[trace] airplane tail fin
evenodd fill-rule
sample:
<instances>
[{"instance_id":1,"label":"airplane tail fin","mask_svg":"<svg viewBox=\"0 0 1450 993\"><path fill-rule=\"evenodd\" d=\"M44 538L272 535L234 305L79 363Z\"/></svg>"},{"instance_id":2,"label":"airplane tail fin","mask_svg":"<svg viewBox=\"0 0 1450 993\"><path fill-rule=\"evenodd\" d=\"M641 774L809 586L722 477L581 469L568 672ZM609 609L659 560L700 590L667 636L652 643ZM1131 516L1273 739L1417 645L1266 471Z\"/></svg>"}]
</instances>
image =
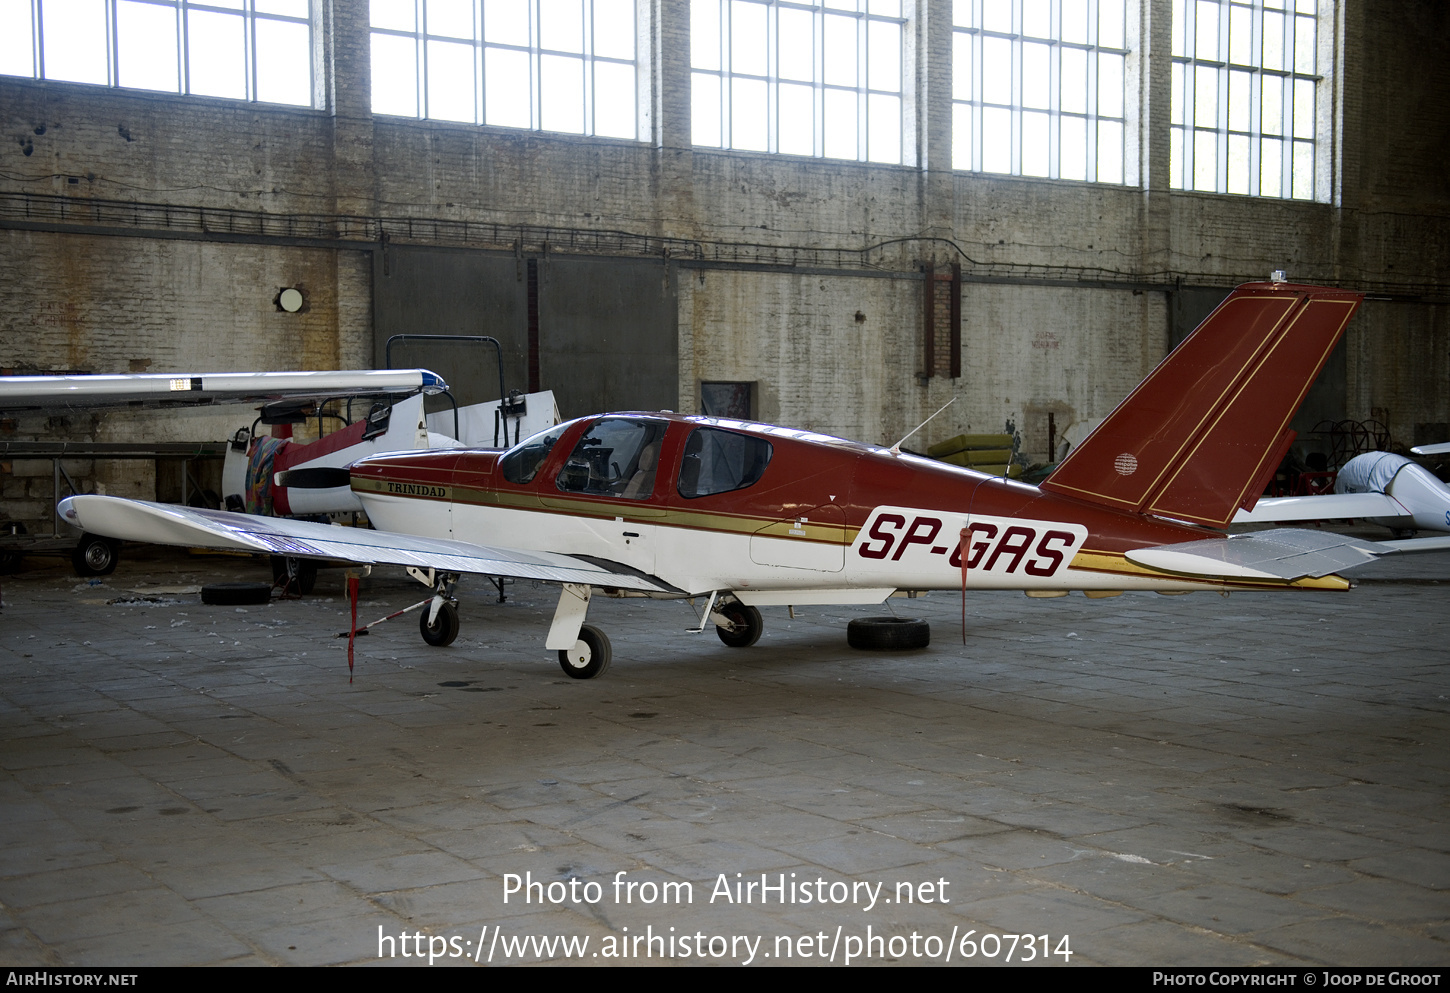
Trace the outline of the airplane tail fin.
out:
<instances>
[{"instance_id":1,"label":"airplane tail fin","mask_svg":"<svg viewBox=\"0 0 1450 993\"><path fill-rule=\"evenodd\" d=\"M1240 508L1251 509L1295 437L1287 426L1363 298L1359 293L1288 283L1253 283L1240 286L1151 373L1043 482L1040 488L1121 509L1223 527Z\"/></svg>"}]
</instances>

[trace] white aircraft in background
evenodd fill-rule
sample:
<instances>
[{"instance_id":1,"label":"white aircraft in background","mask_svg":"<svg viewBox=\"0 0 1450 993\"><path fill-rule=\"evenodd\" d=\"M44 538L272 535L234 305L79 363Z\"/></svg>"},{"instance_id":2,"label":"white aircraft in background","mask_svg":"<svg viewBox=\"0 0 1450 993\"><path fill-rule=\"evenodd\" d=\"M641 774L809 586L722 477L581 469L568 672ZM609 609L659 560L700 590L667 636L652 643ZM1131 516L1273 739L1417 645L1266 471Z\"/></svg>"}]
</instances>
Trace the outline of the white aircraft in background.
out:
<instances>
[{"instance_id":1,"label":"white aircraft in background","mask_svg":"<svg viewBox=\"0 0 1450 993\"><path fill-rule=\"evenodd\" d=\"M347 464L380 453L484 445L503 447L561 422L551 390L425 414L424 397L448 393L449 387L442 377L426 369L288 372L169 373L0 377L0 416L19 417L81 411L192 408L230 404L261 404L263 423L303 421L302 408L341 398L373 400L355 421L308 443L254 433L256 422L233 433L224 458L221 499L228 508L255 514L311 516L363 511L348 482ZM119 559L116 540L84 532L78 539L61 535L58 520L53 535L27 535L19 528L0 536L0 554L13 562L26 553L69 552L79 575L110 574ZM103 458L114 446L72 442L0 442L0 454L37 458ZM297 589L308 593L316 565L277 558L274 569L300 570ZM294 407L289 411L268 410L271 405ZM339 475L341 485L328 485Z\"/></svg>"},{"instance_id":2,"label":"white aircraft in background","mask_svg":"<svg viewBox=\"0 0 1450 993\"><path fill-rule=\"evenodd\" d=\"M224 472L224 494L236 494L247 509L274 509L271 464L278 458L292 467L339 465L379 452L459 443L427 431L423 410L424 396L447 392L448 384L436 373L423 369L329 371L0 376L0 417L46 416L84 411L196 408L227 404L317 403L346 396L375 401L375 408L355 424L309 445L282 439L252 439L248 427L238 432L228 450ZM50 535L27 535L22 522L9 522L0 536L0 558L11 567L25 554L68 552L79 575L109 575L118 561L118 543L107 537L83 533L78 538L62 534L58 519ZM61 459L118 457L118 449L126 457L144 456L149 445L59 441L0 441L0 454L14 458L49 458L57 461L56 480L74 485L59 463ZM299 514L360 509L353 499L328 505L326 491L308 490ZM251 453L265 446L268 459L250 481ZM288 513L285 492L278 490L281 512ZM402 395L408 398L391 405L380 403ZM259 499L245 500L241 495L250 491Z\"/></svg>"},{"instance_id":3,"label":"white aircraft in background","mask_svg":"<svg viewBox=\"0 0 1450 993\"><path fill-rule=\"evenodd\" d=\"M1425 468L1404 456L1388 452L1371 452L1354 457L1338 472L1333 494L1262 499L1249 511L1240 511L1234 518L1235 524L1319 520L1364 519L1392 530L1398 535L1419 530L1450 533L1450 488ZM1450 452L1450 443L1413 448L1414 454L1429 455Z\"/></svg>"}]
</instances>

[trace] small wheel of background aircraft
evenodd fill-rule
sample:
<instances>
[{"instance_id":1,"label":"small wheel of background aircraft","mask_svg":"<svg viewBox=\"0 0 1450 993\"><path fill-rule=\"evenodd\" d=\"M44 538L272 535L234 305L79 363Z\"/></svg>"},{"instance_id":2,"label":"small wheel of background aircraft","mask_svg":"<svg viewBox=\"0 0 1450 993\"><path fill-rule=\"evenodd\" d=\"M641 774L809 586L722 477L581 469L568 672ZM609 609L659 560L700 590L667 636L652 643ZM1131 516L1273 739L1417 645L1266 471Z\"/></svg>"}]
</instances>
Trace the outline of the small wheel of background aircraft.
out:
<instances>
[{"instance_id":1,"label":"small wheel of background aircraft","mask_svg":"<svg viewBox=\"0 0 1450 993\"><path fill-rule=\"evenodd\" d=\"M119 542L114 539L95 534L83 533L72 554L72 564L77 574L82 577L110 575L114 571L119 560Z\"/></svg>"}]
</instances>

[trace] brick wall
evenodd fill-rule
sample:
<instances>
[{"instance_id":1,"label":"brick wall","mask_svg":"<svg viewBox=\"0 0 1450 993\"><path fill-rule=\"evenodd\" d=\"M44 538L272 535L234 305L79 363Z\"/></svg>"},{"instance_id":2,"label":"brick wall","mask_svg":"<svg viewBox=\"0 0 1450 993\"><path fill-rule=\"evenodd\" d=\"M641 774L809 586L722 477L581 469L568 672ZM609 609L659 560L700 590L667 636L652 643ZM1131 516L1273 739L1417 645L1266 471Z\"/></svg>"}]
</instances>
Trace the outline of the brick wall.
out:
<instances>
[{"instance_id":1,"label":"brick wall","mask_svg":"<svg viewBox=\"0 0 1450 993\"><path fill-rule=\"evenodd\" d=\"M924 445L964 430L1017 432L1023 453L1046 456L1045 416L1052 412L1058 438L1071 422L1104 415L1162 355L1167 345L1166 292L1177 284L1223 286L1285 267L1292 278L1388 287L1391 300L1368 307L1349 333L1348 416L1384 411L1397 438L1409 438L1416 424L1450 421L1444 318L1450 202L1443 162L1450 121L1440 40L1447 13L1431 0L1324 0L1326 24L1338 23L1347 43L1324 98L1334 100L1333 199L1311 204L1166 190L1167 0L1141 0L1146 59L1137 168L1146 185L1130 188L950 173L950 0L925 0L908 34L916 41L907 67L919 107L908 133L916 166L884 166L694 149L688 143L688 22L686 4L641 0L643 140L629 143L370 116L367 105L369 57L364 5L332 4L323 28L325 108L297 110L3 78L0 87L0 253L0 368L83 368L91 371L332 368L366 364L372 351L371 251L361 227L320 238L252 237L226 229L238 217L419 218L695 239L725 267L680 269L680 409L694 409L700 379L757 381L761 417L872 441L893 442L956 393L963 398L912 442ZM19 193L243 211L203 232L119 237L114 223L92 230L80 219L28 228L16 214ZM924 363L921 265L962 264L963 377L917 380ZM141 423L117 418L65 425L64 432L101 438L145 431L178 438L220 437L233 419L187 415ZM750 265L773 250L832 249L805 263L812 275ZM277 313L270 300L286 284L306 287L310 307L298 316ZM133 467L116 471L110 485L146 488ZM52 428L28 422L11 428L39 436ZM475 232L477 247L506 248Z\"/></svg>"}]
</instances>

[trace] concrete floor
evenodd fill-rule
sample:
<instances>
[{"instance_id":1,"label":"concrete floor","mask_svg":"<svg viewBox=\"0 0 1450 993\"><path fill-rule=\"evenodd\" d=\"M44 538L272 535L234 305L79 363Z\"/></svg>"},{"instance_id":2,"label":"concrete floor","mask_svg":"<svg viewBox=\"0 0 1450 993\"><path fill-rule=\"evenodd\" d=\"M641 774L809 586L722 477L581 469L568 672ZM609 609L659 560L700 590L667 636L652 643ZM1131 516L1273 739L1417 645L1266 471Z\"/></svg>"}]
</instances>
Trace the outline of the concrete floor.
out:
<instances>
[{"instance_id":1,"label":"concrete floor","mask_svg":"<svg viewBox=\"0 0 1450 993\"><path fill-rule=\"evenodd\" d=\"M0 960L8 964L316 964L426 961L430 943L442 963L566 960L563 950L517 940L585 937L584 963L669 954L686 963L755 961L899 961L1018 961L1082 964L1445 964L1450 961L1450 710L1450 570L1444 558L1397 567L1349 594L1028 599L1019 594L972 595L962 647L958 596L892 603L933 621L933 646L900 658L856 652L845 646L845 621L882 608L767 609L765 637L748 651L684 632L692 616L683 604L596 601L590 616L614 641L614 668L598 681L567 680L542 644L554 594L520 583L501 606L478 580L466 585L462 635L450 649L426 648L411 615L358 641L356 682L348 684L340 574L325 572L314 597L251 608L201 606L195 594L126 591L263 575L249 562L158 553L90 586L56 563L5 578L0 632ZM815 902L727 902L716 889L762 878L809 885ZM370 620L418 598L408 581L370 579L360 614ZM509 874L561 886L505 898ZM692 904L664 903L663 882L692 883Z\"/></svg>"}]
</instances>

